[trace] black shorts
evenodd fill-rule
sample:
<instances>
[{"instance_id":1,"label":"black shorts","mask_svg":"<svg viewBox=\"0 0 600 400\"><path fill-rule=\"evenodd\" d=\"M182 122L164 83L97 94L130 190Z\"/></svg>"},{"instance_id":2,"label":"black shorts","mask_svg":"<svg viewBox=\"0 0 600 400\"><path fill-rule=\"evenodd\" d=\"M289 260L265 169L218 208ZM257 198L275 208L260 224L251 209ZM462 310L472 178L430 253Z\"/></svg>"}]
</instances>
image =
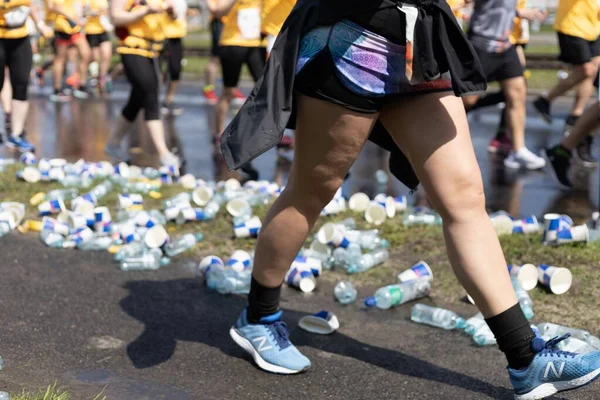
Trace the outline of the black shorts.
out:
<instances>
[{"instance_id":1,"label":"black shorts","mask_svg":"<svg viewBox=\"0 0 600 400\"><path fill-rule=\"evenodd\" d=\"M262 47L223 46L220 46L219 55L221 62L223 81L224 87L229 88L233 88L238 86L240 76L243 65L246 64L255 82L262 76L266 61L266 49Z\"/></svg>"},{"instance_id":2,"label":"black shorts","mask_svg":"<svg viewBox=\"0 0 600 400\"><path fill-rule=\"evenodd\" d=\"M210 27L211 37L211 56L215 57L219 56L219 43L223 27L223 24L221 20L216 18L211 21Z\"/></svg>"},{"instance_id":3,"label":"black shorts","mask_svg":"<svg viewBox=\"0 0 600 400\"><path fill-rule=\"evenodd\" d=\"M481 63L487 82L498 82L514 78L523 76L524 71L517 53L515 47L511 46L509 49L501 53L492 53L476 48L475 49Z\"/></svg>"},{"instance_id":4,"label":"black shorts","mask_svg":"<svg viewBox=\"0 0 600 400\"><path fill-rule=\"evenodd\" d=\"M557 31L560 51L559 60L565 63L573 65L582 65L588 62L593 58L600 55L600 37L593 41L588 41L583 38L567 35Z\"/></svg>"},{"instance_id":5,"label":"black shorts","mask_svg":"<svg viewBox=\"0 0 600 400\"><path fill-rule=\"evenodd\" d=\"M524 50L526 50L526 49L528 45L528 43L518 43L514 45L516 46L514 47L520 47Z\"/></svg>"},{"instance_id":6,"label":"black shorts","mask_svg":"<svg viewBox=\"0 0 600 400\"><path fill-rule=\"evenodd\" d=\"M91 48L99 47L101 43L102 43L106 42L111 40L110 39L108 35L108 33L104 32L105 33L97 34L86 34L86 38L88 43Z\"/></svg>"}]
</instances>

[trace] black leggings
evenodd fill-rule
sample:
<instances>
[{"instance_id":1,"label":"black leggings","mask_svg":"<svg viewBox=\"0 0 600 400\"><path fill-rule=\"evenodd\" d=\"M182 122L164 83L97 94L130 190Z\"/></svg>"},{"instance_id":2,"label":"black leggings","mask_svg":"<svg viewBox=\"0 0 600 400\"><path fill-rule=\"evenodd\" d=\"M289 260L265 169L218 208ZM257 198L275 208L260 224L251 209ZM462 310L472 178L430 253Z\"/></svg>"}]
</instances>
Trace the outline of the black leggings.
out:
<instances>
[{"instance_id":1,"label":"black leggings","mask_svg":"<svg viewBox=\"0 0 600 400\"><path fill-rule=\"evenodd\" d=\"M31 44L28 35L27 37L15 39L0 39L0 90L2 89L5 77L5 67L9 67L10 80L12 87L14 100L27 101L27 96L30 73L33 64Z\"/></svg>"},{"instance_id":2,"label":"black leggings","mask_svg":"<svg viewBox=\"0 0 600 400\"><path fill-rule=\"evenodd\" d=\"M223 83L225 88L233 88L237 87L243 65L246 64L255 82L262 76L266 61L266 49L262 47L223 46L219 49L219 53L222 69Z\"/></svg>"},{"instance_id":3,"label":"black leggings","mask_svg":"<svg viewBox=\"0 0 600 400\"><path fill-rule=\"evenodd\" d=\"M124 66L126 77L131 84L132 88L128 101L122 111L123 117L129 121L133 122L136 118L140 110L144 109L146 121L159 120L159 82L154 59L138 55L128 54L122 54L122 61Z\"/></svg>"},{"instance_id":4,"label":"black leggings","mask_svg":"<svg viewBox=\"0 0 600 400\"><path fill-rule=\"evenodd\" d=\"M174 81L179 81L181 73L182 67L181 63L183 58L183 44L181 38L176 38L172 39L168 39L166 42L162 55L162 59L166 62L169 80Z\"/></svg>"}]
</instances>

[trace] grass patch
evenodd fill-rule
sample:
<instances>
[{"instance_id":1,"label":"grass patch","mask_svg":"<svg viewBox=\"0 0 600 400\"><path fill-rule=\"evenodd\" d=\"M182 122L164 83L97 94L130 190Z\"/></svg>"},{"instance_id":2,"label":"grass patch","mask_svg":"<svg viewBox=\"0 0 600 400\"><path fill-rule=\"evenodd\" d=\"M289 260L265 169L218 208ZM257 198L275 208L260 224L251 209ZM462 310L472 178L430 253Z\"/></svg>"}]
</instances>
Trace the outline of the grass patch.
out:
<instances>
[{"instance_id":1,"label":"grass patch","mask_svg":"<svg viewBox=\"0 0 600 400\"><path fill-rule=\"evenodd\" d=\"M57 387L57 383L53 383L55 384L50 385L45 389L41 389L36 392L32 392L24 390L20 393L15 393L11 394L11 400L73 400L71 396L68 391L64 391ZM89 400L107 400L107 398L100 393L94 397Z\"/></svg>"},{"instance_id":2,"label":"grass patch","mask_svg":"<svg viewBox=\"0 0 600 400\"><path fill-rule=\"evenodd\" d=\"M573 287L563 296L555 296L538 287L531 291L537 322L550 321L587 329L596 333L600 322L600 314L593 311L600 302L600 274L596 273L600 259L600 243L552 248L541 245L541 235L525 236L507 236L500 239L508 263L516 264L531 263L538 265L547 264L570 268L574 277ZM389 241L391 258L387 263L360 274L348 275L342 271L327 271L321 279L331 282L346 279L355 282L361 291L359 297L363 298L370 294L365 288L395 283L397 274L420 260L424 260L431 266L435 277L431 297L440 304L450 307L460 305L466 293L459 284L452 271L447 258L442 231L440 227L404 227L397 218L388 221L379 227L381 235ZM223 209L212 222L189 223L181 226L169 222L166 229L175 237L190 232L203 232L205 240L188 252L179 257L183 260L198 262L203 257L213 254L226 259L235 249L252 250L255 245L255 239L234 239L231 218ZM16 181L14 174L21 166L11 166L0 174L0 191L3 201L19 201L27 204L27 219L39 219L36 208L28 205L30 197L37 192L44 192L61 187L54 183L27 184ZM156 200L144 195L144 205L146 209L162 209L162 200L184 190L178 184L161 188L163 199ZM348 217L354 217L360 229L372 229L361 216L349 211L333 217L320 217L314 232L323 224L330 221L338 221ZM100 203L110 208L114 218L116 214L117 190L113 190ZM268 208L264 206L255 209L255 214L263 220ZM31 240L37 240L37 234L30 232Z\"/></svg>"}]
</instances>

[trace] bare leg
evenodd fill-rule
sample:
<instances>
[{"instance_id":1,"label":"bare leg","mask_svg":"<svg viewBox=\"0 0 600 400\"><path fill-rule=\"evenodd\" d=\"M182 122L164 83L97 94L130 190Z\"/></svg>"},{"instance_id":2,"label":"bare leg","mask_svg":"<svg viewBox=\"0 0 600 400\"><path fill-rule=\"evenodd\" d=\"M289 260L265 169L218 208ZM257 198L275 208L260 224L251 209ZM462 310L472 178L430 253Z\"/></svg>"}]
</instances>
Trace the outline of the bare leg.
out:
<instances>
[{"instance_id":1,"label":"bare leg","mask_svg":"<svg viewBox=\"0 0 600 400\"><path fill-rule=\"evenodd\" d=\"M443 227L449 259L458 278L467 291L473 298L485 317L496 316L518 303L507 270L505 260L497 237L485 210L485 201L480 171L474 153L462 101L447 92L412 97L393 106L387 107L381 112L381 120L410 160L427 193L430 200L443 219Z\"/></svg>"},{"instance_id":2,"label":"bare leg","mask_svg":"<svg viewBox=\"0 0 600 400\"><path fill-rule=\"evenodd\" d=\"M67 55L67 46L61 44L57 44L56 47L57 53L53 64L53 68L54 88L56 92L62 88L62 83L65 66Z\"/></svg>"},{"instance_id":3,"label":"bare leg","mask_svg":"<svg viewBox=\"0 0 600 400\"><path fill-rule=\"evenodd\" d=\"M216 132L217 135L221 135L225 128L225 124L230 106L230 102L234 99L234 93L236 88L224 88L223 92L218 101L215 112Z\"/></svg>"},{"instance_id":4,"label":"bare leg","mask_svg":"<svg viewBox=\"0 0 600 400\"><path fill-rule=\"evenodd\" d=\"M157 150L159 157L163 157L169 153L166 143L164 131L164 126L161 120L151 120L146 122L146 126L150 134L152 140Z\"/></svg>"},{"instance_id":5,"label":"bare leg","mask_svg":"<svg viewBox=\"0 0 600 400\"><path fill-rule=\"evenodd\" d=\"M91 51L86 39L83 36L74 44L78 51L80 56L79 65L79 86L85 86L87 79L87 74L91 56Z\"/></svg>"},{"instance_id":6,"label":"bare leg","mask_svg":"<svg viewBox=\"0 0 600 400\"><path fill-rule=\"evenodd\" d=\"M576 116L581 116L583 113L589 100L591 97L595 89L594 86L594 82L595 76L587 78L587 76L579 85L576 95L572 110L571 111L571 115Z\"/></svg>"},{"instance_id":7,"label":"bare leg","mask_svg":"<svg viewBox=\"0 0 600 400\"><path fill-rule=\"evenodd\" d=\"M12 98L13 94L12 87L10 80L10 75L8 70L6 67L4 74L4 83L1 90L0 94L0 98L2 106L3 112L4 110L5 115L11 114L12 110Z\"/></svg>"},{"instance_id":8,"label":"bare leg","mask_svg":"<svg viewBox=\"0 0 600 400\"><path fill-rule=\"evenodd\" d=\"M25 124L27 117L29 106L29 101L24 101L16 100L12 99L12 130L15 135L24 133Z\"/></svg>"},{"instance_id":9,"label":"bare leg","mask_svg":"<svg viewBox=\"0 0 600 400\"><path fill-rule=\"evenodd\" d=\"M115 122L114 130L113 128L107 142L112 145L119 146L124 138L125 138L132 128L134 124L134 121L130 121L125 118L120 114L119 114Z\"/></svg>"},{"instance_id":10,"label":"bare leg","mask_svg":"<svg viewBox=\"0 0 600 400\"><path fill-rule=\"evenodd\" d=\"M600 104L596 102L586 110L581 116L574 127L570 131L570 135L562 140L562 146L572 151L574 150L581 141L585 139L586 135L593 135L595 130L600 129L600 122L599 118L600 108Z\"/></svg>"},{"instance_id":11,"label":"bare leg","mask_svg":"<svg viewBox=\"0 0 600 400\"><path fill-rule=\"evenodd\" d=\"M109 70L112 52L112 45L110 41L100 43L99 52L99 59L100 65L99 70L101 80L102 79L106 78Z\"/></svg>"},{"instance_id":12,"label":"bare leg","mask_svg":"<svg viewBox=\"0 0 600 400\"><path fill-rule=\"evenodd\" d=\"M179 83L179 81L177 81L169 80L169 82L166 93L165 99L165 103L169 104L173 102L173 98L177 90Z\"/></svg>"},{"instance_id":13,"label":"bare leg","mask_svg":"<svg viewBox=\"0 0 600 400\"><path fill-rule=\"evenodd\" d=\"M573 67L567 78L559 81L549 92L545 98L550 102L551 102L586 79L590 78L594 79L597 71L597 65L591 61L583 65Z\"/></svg>"},{"instance_id":14,"label":"bare leg","mask_svg":"<svg viewBox=\"0 0 600 400\"><path fill-rule=\"evenodd\" d=\"M210 85L214 86L216 79L219 67L219 57L211 57L208 62L205 68L205 85Z\"/></svg>"},{"instance_id":15,"label":"bare leg","mask_svg":"<svg viewBox=\"0 0 600 400\"><path fill-rule=\"evenodd\" d=\"M513 149L517 151L525 147L525 129L526 107L526 87L524 77L517 77L500 82L502 90L506 99L506 107L505 111L507 119L507 128L511 135L513 142Z\"/></svg>"},{"instance_id":16,"label":"bare leg","mask_svg":"<svg viewBox=\"0 0 600 400\"><path fill-rule=\"evenodd\" d=\"M268 287L277 287L282 283L285 274L325 205L331 200L363 146L378 114L360 114L349 111L339 106L303 96L298 97L298 113L295 155L287 186L269 211L265 219L257 242L253 277L261 284Z\"/></svg>"}]
</instances>

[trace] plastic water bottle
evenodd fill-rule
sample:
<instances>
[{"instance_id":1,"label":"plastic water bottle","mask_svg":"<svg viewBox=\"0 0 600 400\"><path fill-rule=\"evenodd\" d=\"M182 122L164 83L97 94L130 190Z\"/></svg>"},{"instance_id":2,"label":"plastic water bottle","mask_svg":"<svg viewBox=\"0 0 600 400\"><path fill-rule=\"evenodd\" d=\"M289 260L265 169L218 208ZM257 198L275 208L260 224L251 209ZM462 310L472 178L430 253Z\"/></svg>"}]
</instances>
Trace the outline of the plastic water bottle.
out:
<instances>
[{"instance_id":1,"label":"plastic water bottle","mask_svg":"<svg viewBox=\"0 0 600 400\"><path fill-rule=\"evenodd\" d=\"M78 249L85 251L106 251L113 243L112 238L104 236L106 237L96 237L86 241L81 242L77 245Z\"/></svg>"},{"instance_id":2,"label":"plastic water bottle","mask_svg":"<svg viewBox=\"0 0 600 400\"><path fill-rule=\"evenodd\" d=\"M146 194L152 190L157 189L157 186L144 182L126 182L123 186L123 191L126 193L142 193Z\"/></svg>"},{"instance_id":3,"label":"plastic water bottle","mask_svg":"<svg viewBox=\"0 0 600 400\"><path fill-rule=\"evenodd\" d=\"M533 33L537 33L541 31L541 29L543 21L537 19L530 21L530 26L531 30ZM546 8L542 5L541 4L538 8L540 12L545 12L546 10Z\"/></svg>"},{"instance_id":4,"label":"plastic water bottle","mask_svg":"<svg viewBox=\"0 0 600 400\"><path fill-rule=\"evenodd\" d=\"M205 277L207 285L210 289L215 290L222 294L245 294L249 293L251 277L251 269L238 271L218 265L214 265L208 270Z\"/></svg>"},{"instance_id":5,"label":"plastic water bottle","mask_svg":"<svg viewBox=\"0 0 600 400\"><path fill-rule=\"evenodd\" d=\"M526 290L523 289L519 281L513 278L511 280L517 297L520 305L525 316L529 321L534 317L533 304L531 298Z\"/></svg>"},{"instance_id":6,"label":"plastic water bottle","mask_svg":"<svg viewBox=\"0 0 600 400\"><path fill-rule=\"evenodd\" d=\"M383 185L387 184L389 179L387 174L385 171L381 170L377 170L375 173L375 178L378 184Z\"/></svg>"},{"instance_id":7,"label":"plastic water bottle","mask_svg":"<svg viewBox=\"0 0 600 400\"><path fill-rule=\"evenodd\" d=\"M356 222L354 218L348 218L334 224L339 227L343 227L343 229L348 231L357 229L356 228Z\"/></svg>"},{"instance_id":8,"label":"plastic water bottle","mask_svg":"<svg viewBox=\"0 0 600 400\"><path fill-rule=\"evenodd\" d=\"M139 255L143 252L145 247L143 242L136 241L126 245L120 248L115 255L115 260L120 261L126 258L135 256Z\"/></svg>"},{"instance_id":9,"label":"plastic water bottle","mask_svg":"<svg viewBox=\"0 0 600 400\"><path fill-rule=\"evenodd\" d=\"M474 342L480 346L486 346L495 345L497 342L492 332L487 324L484 324L473 337Z\"/></svg>"},{"instance_id":10,"label":"plastic water bottle","mask_svg":"<svg viewBox=\"0 0 600 400\"><path fill-rule=\"evenodd\" d=\"M180 254L190 249L198 243L203 240L204 237L202 233L198 233L194 234L190 233L185 235L166 245L164 250L166 255L170 257Z\"/></svg>"},{"instance_id":11,"label":"plastic water bottle","mask_svg":"<svg viewBox=\"0 0 600 400\"><path fill-rule=\"evenodd\" d=\"M357 291L355 287L351 282L347 281L338 282L334 288L334 295L337 300L342 304L349 304L355 301L357 295Z\"/></svg>"},{"instance_id":12,"label":"plastic water bottle","mask_svg":"<svg viewBox=\"0 0 600 400\"><path fill-rule=\"evenodd\" d=\"M76 198L79 194L78 190L74 188L66 188L64 189L59 189L53 190L47 193L44 200L72 200Z\"/></svg>"},{"instance_id":13,"label":"plastic water bottle","mask_svg":"<svg viewBox=\"0 0 600 400\"><path fill-rule=\"evenodd\" d=\"M373 297L370 297L365 300L365 305L368 307L376 307L382 309L386 309L418 299L427 296L431 288L431 280L425 278L421 278L416 280L406 282L387 286L381 288L376 291Z\"/></svg>"},{"instance_id":14,"label":"plastic water bottle","mask_svg":"<svg viewBox=\"0 0 600 400\"><path fill-rule=\"evenodd\" d=\"M543 323L537 325L538 330L539 330L541 335L545 338L550 339L557 336L561 336L569 333L573 337L584 341L591 336L590 332L586 330L578 329L560 325L551 323Z\"/></svg>"},{"instance_id":15,"label":"plastic water bottle","mask_svg":"<svg viewBox=\"0 0 600 400\"><path fill-rule=\"evenodd\" d=\"M171 208L173 207L177 207L181 205L185 205L191 207L190 203L191 199L191 195L187 192L182 192L177 195L167 199L163 201L163 209Z\"/></svg>"},{"instance_id":16,"label":"plastic water bottle","mask_svg":"<svg viewBox=\"0 0 600 400\"><path fill-rule=\"evenodd\" d=\"M166 266L169 262L169 258L162 258L162 254L160 250L156 249L155 251L154 249L139 255L128 257L123 259L120 266L121 270L125 271L138 270L154 270L158 269L162 266Z\"/></svg>"},{"instance_id":17,"label":"plastic water bottle","mask_svg":"<svg viewBox=\"0 0 600 400\"><path fill-rule=\"evenodd\" d=\"M0 156L0 166L6 166L13 165L16 163L15 159L11 158L1 158Z\"/></svg>"},{"instance_id":18,"label":"plastic water bottle","mask_svg":"<svg viewBox=\"0 0 600 400\"><path fill-rule=\"evenodd\" d=\"M108 180L106 180L101 183L93 188L90 192L97 198L95 199L100 199L106 196L107 193L113 188L113 184Z\"/></svg>"},{"instance_id":19,"label":"plastic water bottle","mask_svg":"<svg viewBox=\"0 0 600 400\"><path fill-rule=\"evenodd\" d=\"M10 400L10 396L8 392L0 391L0 400Z\"/></svg>"},{"instance_id":20,"label":"plastic water bottle","mask_svg":"<svg viewBox=\"0 0 600 400\"><path fill-rule=\"evenodd\" d=\"M430 325L448 330L457 329L463 329L466 325L466 321L455 313L449 310L429 306L422 304L417 304L412 308L411 315L411 320L415 322Z\"/></svg>"},{"instance_id":21,"label":"plastic water bottle","mask_svg":"<svg viewBox=\"0 0 600 400\"><path fill-rule=\"evenodd\" d=\"M252 207L259 205L264 205L268 204L268 202L271 196L268 192L260 192L255 194L254 194L247 197L246 200Z\"/></svg>"},{"instance_id":22,"label":"plastic water bottle","mask_svg":"<svg viewBox=\"0 0 600 400\"><path fill-rule=\"evenodd\" d=\"M64 240L63 236L57 233L47 230L42 230L40 234L40 236L43 242L48 246L54 248L63 248Z\"/></svg>"},{"instance_id":23,"label":"plastic water bottle","mask_svg":"<svg viewBox=\"0 0 600 400\"><path fill-rule=\"evenodd\" d=\"M574 353L583 354L599 350L584 341L573 337L569 337L558 344L558 347L560 350Z\"/></svg>"},{"instance_id":24,"label":"plastic water bottle","mask_svg":"<svg viewBox=\"0 0 600 400\"><path fill-rule=\"evenodd\" d=\"M1 372L4 366L4 361L2 357L0 355L0 370Z\"/></svg>"},{"instance_id":25,"label":"plastic water bottle","mask_svg":"<svg viewBox=\"0 0 600 400\"><path fill-rule=\"evenodd\" d=\"M442 224L442 220L440 215L432 211L430 212L412 212L408 212L403 215L403 226L415 226L419 225L436 226Z\"/></svg>"},{"instance_id":26,"label":"plastic water bottle","mask_svg":"<svg viewBox=\"0 0 600 400\"><path fill-rule=\"evenodd\" d=\"M0 237L2 237L6 235L11 232L10 224L8 222L4 221L0 221Z\"/></svg>"},{"instance_id":27,"label":"plastic water bottle","mask_svg":"<svg viewBox=\"0 0 600 400\"><path fill-rule=\"evenodd\" d=\"M159 171L154 168L150 167L147 167L142 170L142 173L146 178L151 179L155 179L159 177L160 175Z\"/></svg>"},{"instance_id":28,"label":"plastic water bottle","mask_svg":"<svg viewBox=\"0 0 600 400\"><path fill-rule=\"evenodd\" d=\"M344 233L346 237L350 242L359 244L362 249L371 250L381 247L382 248L389 248L389 243L384 239L380 238L378 234L378 230L368 230L364 231L352 230L348 230Z\"/></svg>"},{"instance_id":29,"label":"plastic water bottle","mask_svg":"<svg viewBox=\"0 0 600 400\"><path fill-rule=\"evenodd\" d=\"M355 262L351 259L351 263L348 267L348 273L354 273L363 272L367 270L385 262L389 259L389 252L385 249L379 249L372 252L364 254Z\"/></svg>"},{"instance_id":30,"label":"plastic water bottle","mask_svg":"<svg viewBox=\"0 0 600 400\"><path fill-rule=\"evenodd\" d=\"M487 326L487 324L484 319L483 315L481 313L477 313L477 314L467 320L466 321L466 325L464 329L465 333L466 333L470 336L474 336L483 326Z\"/></svg>"}]
</instances>

